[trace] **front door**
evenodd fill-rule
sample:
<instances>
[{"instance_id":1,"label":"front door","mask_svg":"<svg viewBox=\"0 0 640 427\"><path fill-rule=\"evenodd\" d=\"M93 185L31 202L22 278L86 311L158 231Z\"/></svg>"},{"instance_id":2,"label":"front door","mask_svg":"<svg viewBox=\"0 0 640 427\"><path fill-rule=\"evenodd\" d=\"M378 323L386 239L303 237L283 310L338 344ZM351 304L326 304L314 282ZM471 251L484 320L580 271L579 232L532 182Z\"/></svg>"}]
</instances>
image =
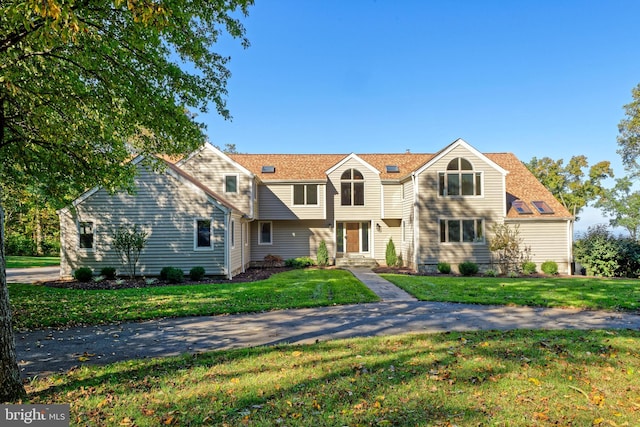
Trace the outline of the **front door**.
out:
<instances>
[{"instance_id":1,"label":"front door","mask_svg":"<svg viewBox=\"0 0 640 427\"><path fill-rule=\"evenodd\" d=\"M360 252L359 234L360 224L358 223L346 223L346 253L356 253Z\"/></svg>"}]
</instances>

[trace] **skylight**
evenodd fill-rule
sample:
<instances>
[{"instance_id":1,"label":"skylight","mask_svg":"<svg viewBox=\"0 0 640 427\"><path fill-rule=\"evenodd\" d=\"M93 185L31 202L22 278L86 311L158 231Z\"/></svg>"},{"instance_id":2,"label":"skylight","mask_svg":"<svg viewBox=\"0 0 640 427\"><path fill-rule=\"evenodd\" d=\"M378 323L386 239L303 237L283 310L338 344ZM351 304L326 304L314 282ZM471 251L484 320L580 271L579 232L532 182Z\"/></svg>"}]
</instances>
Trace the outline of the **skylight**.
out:
<instances>
[{"instance_id":1,"label":"skylight","mask_svg":"<svg viewBox=\"0 0 640 427\"><path fill-rule=\"evenodd\" d=\"M262 173L275 173L275 166L262 166Z\"/></svg>"},{"instance_id":2,"label":"skylight","mask_svg":"<svg viewBox=\"0 0 640 427\"><path fill-rule=\"evenodd\" d=\"M511 203L513 208L520 214L530 214L533 212L530 208L527 203L521 200L516 200Z\"/></svg>"},{"instance_id":3,"label":"skylight","mask_svg":"<svg viewBox=\"0 0 640 427\"><path fill-rule=\"evenodd\" d=\"M533 206L542 214L553 214L554 212L545 201L532 201Z\"/></svg>"},{"instance_id":4,"label":"skylight","mask_svg":"<svg viewBox=\"0 0 640 427\"><path fill-rule=\"evenodd\" d=\"M399 173L399 166L395 165L386 165L386 172L389 173Z\"/></svg>"}]
</instances>

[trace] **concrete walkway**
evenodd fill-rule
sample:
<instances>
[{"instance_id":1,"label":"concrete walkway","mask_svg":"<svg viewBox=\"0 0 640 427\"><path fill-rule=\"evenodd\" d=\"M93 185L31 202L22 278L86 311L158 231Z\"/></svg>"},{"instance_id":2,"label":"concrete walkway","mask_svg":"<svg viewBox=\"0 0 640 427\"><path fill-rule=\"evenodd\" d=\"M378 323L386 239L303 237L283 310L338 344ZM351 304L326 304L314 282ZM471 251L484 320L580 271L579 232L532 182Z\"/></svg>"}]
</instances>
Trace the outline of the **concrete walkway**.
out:
<instances>
[{"instance_id":1,"label":"concrete walkway","mask_svg":"<svg viewBox=\"0 0 640 427\"><path fill-rule=\"evenodd\" d=\"M355 270L355 274L375 291L380 293L385 301L377 303L277 311L251 314L181 318L103 326L73 328L68 330L45 330L15 334L19 364L24 377L61 372L82 364L103 364L137 358L160 357L242 347L288 343L299 344L351 337L385 335L413 332L435 332L489 329L596 329L611 328L640 330L640 316L626 313L521 307L492 306L446 303L420 302L391 288L391 284L371 272Z\"/></svg>"}]
</instances>

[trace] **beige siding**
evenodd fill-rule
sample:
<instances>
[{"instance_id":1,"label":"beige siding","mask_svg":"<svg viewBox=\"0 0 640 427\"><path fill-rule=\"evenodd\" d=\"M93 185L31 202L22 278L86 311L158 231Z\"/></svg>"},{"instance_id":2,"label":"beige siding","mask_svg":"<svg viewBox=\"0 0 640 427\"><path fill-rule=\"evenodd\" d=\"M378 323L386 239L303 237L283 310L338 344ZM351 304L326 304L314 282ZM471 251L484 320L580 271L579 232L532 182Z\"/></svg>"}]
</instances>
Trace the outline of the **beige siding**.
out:
<instances>
[{"instance_id":1,"label":"beige siding","mask_svg":"<svg viewBox=\"0 0 640 427\"><path fill-rule=\"evenodd\" d=\"M386 264L386 247L390 239L392 239L396 250L396 254L401 254L402 248L401 220L386 220L382 221L379 221L373 224L371 233L372 235L374 251L371 255L372 257L382 264ZM377 225L381 226L379 231ZM404 260L404 254L402 256Z\"/></svg>"},{"instance_id":2,"label":"beige siding","mask_svg":"<svg viewBox=\"0 0 640 427\"><path fill-rule=\"evenodd\" d=\"M318 184L318 205L293 205L293 183L268 183L267 185L258 185L258 192L260 201L259 218L266 219L281 220L302 219L300 220L315 219L325 219L326 213L326 185L322 184Z\"/></svg>"},{"instance_id":3,"label":"beige siding","mask_svg":"<svg viewBox=\"0 0 640 427\"><path fill-rule=\"evenodd\" d=\"M383 200L383 205L382 207L383 213L382 217L386 219L397 219L402 217L403 202L402 197L402 184L382 184Z\"/></svg>"},{"instance_id":4,"label":"beige siding","mask_svg":"<svg viewBox=\"0 0 640 427\"><path fill-rule=\"evenodd\" d=\"M414 249L413 245L414 233L414 212L413 181L409 180L402 184L404 197L402 200L402 220L401 227L404 227L403 237L401 245L401 249L405 265L415 268L414 257Z\"/></svg>"},{"instance_id":5,"label":"beige siding","mask_svg":"<svg viewBox=\"0 0 640 427\"><path fill-rule=\"evenodd\" d=\"M190 175L194 177L212 191L223 197L234 206L246 214L250 215L252 205L251 198L253 178L245 174L235 166L219 156L212 149L204 148L180 165L180 168ZM225 193L225 175L237 175L238 178L237 193Z\"/></svg>"},{"instance_id":6,"label":"beige siding","mask_svg":"<svg viewBox=\"0 0 640 427\"><path fill-rule=\"evenodd\" d=\"M74 270L80 267L92 267L97 273L103 267L109 266L118 268L119 275L125 273L120 260L111 246L111 237L113 230L120 226L131 227L136 223L148 232L148 240L139 260L139 275L158 275L162 267L171 266L182 268L187 274L193 266L203 266L208 274L224 274L224 240L225 214L201 192L169 175L149 172L141 168L136 180L137 194L118 193L111 195L101 189L80 203L75 210L61 212L61 268L63 276L70 276ZM195 219L211 219L213 231L213 250L195 250ZM92 221L94 225L94 250L79 249L78 222Z\"/></svg>"},{"instance_id":7,"label":"beige siding","mask_svg":"<svg viewBox=\"0 0 640 427\"><path fill-rule=\"evenodd\" d=\"M237 214L233 214L234 231L233 242L231 240L231 234L229 231L229 239L231 262L230 264L233 275L240 273L248 266L250 258L249 249L249 245L245 245L245 237L242 230L248 230L248 226L243 228L243 221L241 216Z\"/></svg>"},{"instance_id":8,"label":"beige siding","mask_svg":"<svg viewBox=\"0 0 640 427\"><path fill-rule=\"evenodd\" d=\"M453 267L462 261L472 261L482 264L489 264L491 260L491 254L486 243L440 243L439 219L484 219L485 236L497 217L501 221L505 214L504 204L505 194L504 182L502 173L494 168L481 157L477 157L463 147L456 147L419 175L418 180L418 204L420 212L419 223L419 243L418 262L419 266L432 266L442 261L451 263ZM438 192L438 173L446 171L447 164L456 157L463 157L472 163L474 171L482 173L482 196L453 197L439 197Z\"/></svg>"},{"instance_id":9,"label":"beige siding","mask_svg":"<svg viewBox=\"0 0 640 427\"><path fill-rule=\"evenodd\" d=\"M354 159L350 159L334 171L329 175L329 181L327 190L328 196L331 200L330 204L334 207L334 213L336 221L353 221L380 220L381 212L381 184L379 175L372 171L360 162ZM342 206L340 193L341 183L340 177L344 171L352 168L356 169L362 173L364 178L364 206Z\"/></svg>"},{"instance_id":10,"label":"beige siding","mask_svg":"<svg viewBox=\"0 0 640 427\"><path fill-rule=\"evenodd\" d=\"M559 268L559 272L563 274L569 274L571 262L569 249L571 244L568 238L569 234L568 225L566 220L541 220L530 220L526 221L512 220L504 221L511 226L519 225L519 234L523 241L523 244L531 248L532 261L536 262L539 272L542 263L549 260L557 263Z\"/></svg>"},{"instance_id":11,"label":"beige siding","mask_svg":"<svg viewBox=\"0 0 640 427\"><path fill-rule=\"evenodd\" d=\"M267 254L277 255L285 259L307 256L315 258L319 244L323 240L325 240L329 254L333 254L335 250L333 246L334 236L334 229L328 226L327 221L271 221L272 225L272 244L268 245L262 245L258 244L258 229L259 221L254 221L251 225L251 244L252 246L251 257L252 262L261 262Z\"/></svg>"}]
</instances>

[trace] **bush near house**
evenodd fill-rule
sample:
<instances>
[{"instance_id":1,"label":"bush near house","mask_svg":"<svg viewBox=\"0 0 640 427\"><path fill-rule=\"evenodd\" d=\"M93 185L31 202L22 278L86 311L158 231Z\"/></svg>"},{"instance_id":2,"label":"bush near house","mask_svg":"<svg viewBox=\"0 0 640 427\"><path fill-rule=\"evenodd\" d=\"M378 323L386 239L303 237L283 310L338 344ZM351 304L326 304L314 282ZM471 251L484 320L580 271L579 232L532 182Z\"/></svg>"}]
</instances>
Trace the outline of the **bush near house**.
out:
<instances>
[{"instance_id":1,"label":"bush near house","mask_svg":"<svg viewBox=\"0 0 640 427\"><path fill-rule=\"evenodd\" d=\"M100 275L105 277L104 278L108 280L112 280L116 278L116 268L112 267L103 267L100 271Z\"/></svg>"},{"instance_id":2,"label":"bush near house","mask_svg":"<svg viewBox=\"0 0 640 427\"><path fill-rule=\"evenodd\" d=\"M286 260L285 262L285 266L297 269L305 268L311 266L315 265L315 261L309 257L299 257L297 258L291 258Z\"/></svg>"},{"instance_id":3,"label":"bush near house","mask_svg":"<svg viewBox=\"0 0 640 427\"><path fill-rule=\"evenodd\" d=\"M523 274L528 275L535 274L537 271L537 267L535 263L536 262L528 261L522 264L522 270Z\"/></svg>"},{"instance_id":4,"label":"bush near house","mask_svg":"<svg viewBox=\"0 0 640 427\"><path fill-rule=\"evenodd\" d=\"M460 263L458 266L460 274L464 276L471 276L478 273L479 269L478 264L471 262L467 261L467 262Z\"/></svg>"},{"instance_id":5,"label":"bush near house","mask_svg":"<svg viewBox=\"0 0 640 427\"><path fill-rule=\"evenodd\" d=\"M329 264L329 256L328 251L325 240L322 240L319 245L319 247L317 253L317 264L322 267L330 265Z\"/></svg>"},{"instance_id":6,"label":"bush near house","mask_svg":"<svg viewBox=\"0 0 640 427\"><path fill-rule=\"evenodd\" d=\"M88 282L92 279L93 275L93 273L91 269L87 267L81 267L74 271L73 276L75 279L81 282Z\"/></svg>"},{"instance_id":7,"label":"bush near house","mask_svg":"<svg viewBox=\"0 0 640 427\"><path fill-rule=\"evenodd\" d=\"M558 266L556 262L554 261L545 261L541 266L541 270L545 273L549 275L554 275L558 274Z\"/></svg>"},{"instance_id":8,"label":"bush near house","mask_svg":"<svg viewBox=\"0 0 640 427\"><path fill-rule=\"evenodd\" d=\"M451 271L451 267L449 263L445 262L439 262L437 265L437 271L443 274L449 274Z\"/></svg>"},{"instance_id":9,"label":"bush near house","mask_svg":"<svg viewBox=\"0 0 640 427\"><path fill-rule=\"evenodd\" d=\"M283 265L283 258L280 256L271 254L267 254L263 259L263 267L268 268L279 267Z\"/></svg>"},{"instance_id":10,"label":"bush near house","mask_svg":"<svg viewBox=\"0 0 640 427\"><path fill-rule=\"evenodd\" d=\"M191 268L189 275L191 279L192 280L197 281L202 280L205 276L205 271L204 267L198 266Z\"/></svg>"},{"instance_id":11,"label":"bush near house","mask_svg":"<svg viewBox=\"0 0 640 427\"><path fill-rule=\"evenodd\" d=\"M397 265L398 259L396 252L395 246L393 242L392 238L390 238L387 244L386 248L385 257L386 265L389 267L393 267Z\"/></svg>"}]
</instances>

